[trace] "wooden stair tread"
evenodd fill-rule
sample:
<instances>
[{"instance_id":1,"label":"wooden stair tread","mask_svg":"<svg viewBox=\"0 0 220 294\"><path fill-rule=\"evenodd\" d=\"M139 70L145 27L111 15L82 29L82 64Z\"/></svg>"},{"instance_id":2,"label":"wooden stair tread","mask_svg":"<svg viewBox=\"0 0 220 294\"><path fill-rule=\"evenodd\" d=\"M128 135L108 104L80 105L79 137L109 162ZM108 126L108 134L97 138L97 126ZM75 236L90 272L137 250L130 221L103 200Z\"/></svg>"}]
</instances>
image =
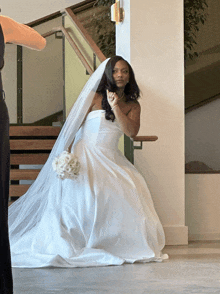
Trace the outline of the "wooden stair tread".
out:
<instances>
[{"instance_id":1,"label":"wooden stair tread","mask_svg":"<svg viewBox=\"0 0 220 294\"><path fill-rule=\"evenodd\" d=\"M23 140L10 140L10 149L13 150L51 150L53 147L56 141L55 139L49 140L25 140L21 139Z\"/></svg>"},{"instance_id":2,"label":"wooden stair tread","mask_svg":"<svg viewBox=\"0 0 220 294\"><path fill-rule=\"evenodd\" d=\"M60 132L61 128L60 127L46 126L10 126L10 128L9 135L14 137L23 136L32 136L30 137L39 136L58 136Z\"/></svg>"},{"instance_id":3,"label":"wooden stair tread","mask_svg":"<svg viewBox=\"0 0 220 294\"><path fill-rule=\"evenodd\" d=\"M10 192L10 197L19 196L21 196L26 193L30 186L31 185L10 185L9 194Z\"/></svg>"},{"instance_id":4,"label":"wooden stair tread","mask_svg":"<svg viewBox=\"0 0 220 294\"><path fill-rule=\"evenodd\" d=\"M10 180L35 180L37 177L40 171L40 169L11 169L10 174Z\"/></svg>"},{"instance_id":5,"label":"wooden stair tread","mask_svg":"<svg viewBox=\"0 0 220 294\"><path fill-rule=\"evenodd\" d=\"M47 160L49 156L49 154L44 153L40 154L37 154L26 153L22 154L11 154L10 161L12 166L13 165L19 165L31 164L35 165L40 164L44 164Z\"/></svg>"},{"instance_id":6,"label":"wooden stair tread","mask_svg":"<svg viewBox=\"0 0 220 294\"><path fill-rule=\"evenodd\" d=\"M10 164L15 167L21 165L40 165L45 164L54 145L59 134L61 129L60 127L46 126L10 126L10 145L11 153ZM17 184L17 185L12 181L29 180L35 180L40 172L40 169L23 169L11 168L10 175L10 180L13 182L10 186L9 195L11 198L9 204L10 206L13 202L13 197L19 197L26 193L30 186L31 185Z\"/></svg>"}]
</instances>

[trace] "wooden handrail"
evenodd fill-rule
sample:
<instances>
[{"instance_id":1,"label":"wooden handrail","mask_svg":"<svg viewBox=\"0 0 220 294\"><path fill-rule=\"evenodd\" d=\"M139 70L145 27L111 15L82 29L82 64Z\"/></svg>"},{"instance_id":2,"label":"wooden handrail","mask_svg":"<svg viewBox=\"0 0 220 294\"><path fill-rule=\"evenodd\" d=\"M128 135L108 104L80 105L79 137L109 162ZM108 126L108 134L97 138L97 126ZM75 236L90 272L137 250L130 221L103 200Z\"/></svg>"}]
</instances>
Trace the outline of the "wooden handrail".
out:
<instances>
[{"instance_id":1,"label":"wooden handrail","mask_svg":"<svg viewBox=\"0 0 220 294\"><path fill-rule=\"evenodd\" d=\"M61 31L66 38L73 49L78 57L81 61L90 75L94 72L80 51L76 44L73 40L69 33L67 31L63 26L59 26L52 29L52 30L42 35L45 38L54 34Z\"/></svg>"},{"instance_id":2,"label":"wooden handrail","mask_svg":"<svg viewBox=\"0 0 220 294\"><path fill-rule=\"evenodd\" d=\"M92 50L96 55L101 62L103 62L106 58L102 52L91 37L73 12L72 9L75 6L64 9L64 11L68 16L74 25L78 30L84 39L88 44ZM59 27L54 28L50 31L42 35L45 38L54 34L61 31L66 38L78 57L81 61L86 69L90 75L93 73L93 70L88 63L81 52L76 44L66 29L62 26L57 26ZM37 23L33 22L28 25L33 25ZM42 20L46 20L46 17L43 19ZM93 1L88 1L91 2Z\"/></svg>"},{"instance_id":3,"label":"wooden handrail","mask_svg":"<svg viewBox=\"0 0 220 294\"><path fill-rule=\"evenodd\" d=\"M158 137L156 136L135 136L133 139L134 142L143 142L150 141L154 141L158 140Z\"/></svg>"},{"instance_id":4,"label":"wooden handrail","mask_svg":"<svg viewBox=\"0 0 220 294\"><path fill-rule=\"evenodd\" d=\"M93 51L97 56L100 61L102 62L107 59L106 58L102 52L91 37L81 23L71 9L72 8L67 8L64 10L71 20L75 27L77 27L77 28L85 40Z\"/></svg>"},{"instance_id":5,"label":"wooden handrail","mask_svg":"<svg viewBox=\"0 0 220 294\"><path fill-rule=\"evenodd\" d=\"M69 7L69 8L73 10L75 14L83 11L89 9L87 8L92 8L96 2L96 0L86 0L79 3L73 5ZM25 24L32 27L33 27L42 23L44 23L52 19L62 16L62 13L59 11L56 12L51 14L40 18L35 20L28 23Z\"/></svg>"}]
</instances>

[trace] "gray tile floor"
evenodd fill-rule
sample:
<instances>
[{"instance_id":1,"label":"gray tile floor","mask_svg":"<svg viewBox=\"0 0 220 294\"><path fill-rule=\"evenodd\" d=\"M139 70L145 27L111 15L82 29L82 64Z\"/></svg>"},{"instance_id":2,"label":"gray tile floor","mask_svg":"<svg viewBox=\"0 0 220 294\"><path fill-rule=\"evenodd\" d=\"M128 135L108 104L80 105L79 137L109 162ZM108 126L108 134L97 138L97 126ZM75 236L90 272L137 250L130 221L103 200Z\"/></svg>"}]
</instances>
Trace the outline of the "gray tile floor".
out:
<instances>
[{"instance_id":1,"label":"gray tile floor","mask_svg":"<svg viewBox=\"0 0 220 294\"><path fill-rule=\"evenodd\" d=\"M103 294L108 293L115 294L119 293L128 294L169 294L196 293L200 294L205 293L220 293L220 242L195 242L185 246L168 246L164 249L164 253L169 253L170 259L160 263L135 264L131 265L90 268L76 268L72 269L60 268L30 269L13 269L14 287L14 294L36 294L56 293L75 294Z\"/></svg>"}]
</instances>

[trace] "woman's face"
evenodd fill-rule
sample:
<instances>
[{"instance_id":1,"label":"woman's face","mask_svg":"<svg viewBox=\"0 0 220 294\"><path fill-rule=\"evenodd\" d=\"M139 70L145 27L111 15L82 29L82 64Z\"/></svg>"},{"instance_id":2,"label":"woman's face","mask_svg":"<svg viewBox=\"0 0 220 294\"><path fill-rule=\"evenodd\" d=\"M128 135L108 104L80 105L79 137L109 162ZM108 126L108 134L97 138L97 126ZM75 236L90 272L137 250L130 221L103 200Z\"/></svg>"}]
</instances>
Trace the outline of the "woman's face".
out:
<instances>
[{"instance_id":1,"label":"woman's face","mask_svg":"<svg viewBox=\"0 0 220 294\"><path fill-rule=\"evenodd\" d=\"M124 60L119 60L115 65L115 66L113 70L113 78L115 82L117 87L120 88L124 88L129 81L129 68L127 64Z\"/></svg>"}]
</instances>

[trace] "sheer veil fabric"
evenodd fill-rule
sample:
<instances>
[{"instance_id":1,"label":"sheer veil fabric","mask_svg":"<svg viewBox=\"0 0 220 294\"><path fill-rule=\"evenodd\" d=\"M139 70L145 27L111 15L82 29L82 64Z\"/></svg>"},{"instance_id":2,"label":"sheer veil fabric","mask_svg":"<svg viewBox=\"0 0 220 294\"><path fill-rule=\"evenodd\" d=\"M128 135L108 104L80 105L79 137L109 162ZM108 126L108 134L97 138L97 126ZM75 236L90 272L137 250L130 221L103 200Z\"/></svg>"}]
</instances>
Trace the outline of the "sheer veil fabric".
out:
<instances>
[{"instance_id":1,"label":"sheer veil fabric","mask_svg":"<svg viewBox=\"0 0 220 294\"><path fill-rule=\"evenodd\" d=\"M9 207L9 229L10 241L16 242L21 236L29 231L39 223L49 202L53 202L52 207L59 208L59 204L62 196L61 189L61 179L56 179L56 174L52 168L52 162L55 157L68 148L74 139L77 132L84 119L87 112L91 104L105 69L105 67L109 59L105 59L92 75L84 87L70 112L47 161L35 181L24 195Z\"/></svg>"}]
</instances>

